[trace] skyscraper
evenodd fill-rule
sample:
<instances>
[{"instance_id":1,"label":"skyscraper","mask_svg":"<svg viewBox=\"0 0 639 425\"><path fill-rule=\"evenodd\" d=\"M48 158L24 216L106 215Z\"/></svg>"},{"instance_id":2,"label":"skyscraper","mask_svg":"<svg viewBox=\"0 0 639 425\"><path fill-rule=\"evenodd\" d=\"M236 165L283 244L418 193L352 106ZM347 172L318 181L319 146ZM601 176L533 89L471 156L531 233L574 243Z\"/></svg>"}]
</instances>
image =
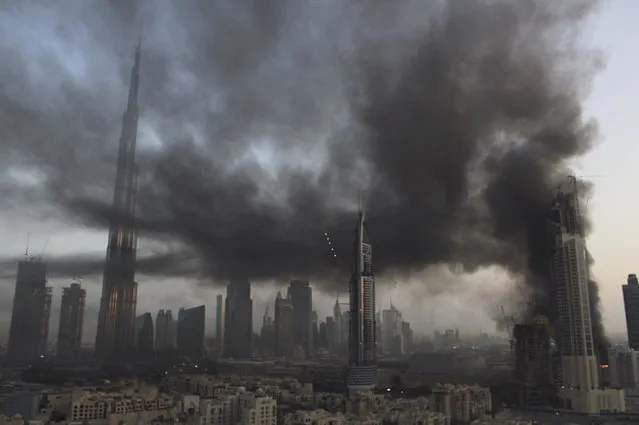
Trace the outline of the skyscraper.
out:
<instances>
[{"instance_id":1,"label":"skyscraper","mask_svg":"<svg viewBox=\"0 0 639 425\"><path fill-rule=\"evenodd\" d=\"M166 310L160 309L156 317L155 330L155 350L160 351L167 351L175 348L175 323L173 319L171 310Z\"/></svg>"},{"instance_id":2,"label":"skyscraper","mask_svg":"<svg viewBox=\"0 0 639 425\"><path fill-rule=\"evenodd\" d=\"M40 258L30 258L19 262L16 281L9 337L8 345L7 360L11 365L26 365L46 353L49 324L49 318L51 302L51 288L47 286L47 266Z\"/></svg>"},{"instance_id":3,"label":"skyscraper","mask_svg":"<svg viewBox=\"0 0 639 425\"><path fill-rule=\"evenodd\" d=\"M177 330L177 348L181 355L189 356L195 358L203 357L204 351L205 323L205 306L201 305L188 309L181 308L178 313Z\"/></svg>"},{"instance_id":4,"label":"skyscraper","mask_svg":"<svg viewBox=\"0 0 639 425\"><path fill-rule=\"evenodd\" d=\"M280 292L278 292L275 304L275 357L292 358L294 354L294 340L293 336L294 332L294 309L292 301L290 298L283 298Z\"/></svg>"},{"instance_id":5,"label":"skyscraper","mask_svg":"<svg viewBox=\"0 0 639 425\"><path fill-rule=\"evenodd\" d=\"M253 302L251 292L251 286L248 279L236 278L231 280L227 286L226 307L225 305L224 357L230 358L245 359L250 358L252 354L253 320Z\"/></svg>"},{"instance_id":6,"label":"skyscraper","mask_svg":"<svg viewBox=\"0 0 639 425\"><path fill-rule=\"evenodd\" d=\"M61 357L72 357L78 353L81 348L81 344L83 329L83 325L86 297L86 291L82 289L80 284L73 281L69 287L63 288L61 307L58 331L57 355Z\"/></svg>"},{"instance_id":7,"label":"skyscraper","mask_svg":"<svg viewBox=\"0 0 639 425\"><path fill-rule=\"evenodd\" d=\"M599 369L594 346L588 286L589 272L584 227L579 210L578 185L576 179L572 177L565 188L559 191L551 209L549 220L551 247L550 281L553 289L553 297L555 302L554 327L555 338L561 359L561 373L563 381L559 394L560 406L566 408L585 413L599 413L601 406L613 410L623 405L623 395L613 390L599 390Z\"/></svg>"},{"instance_id":8,"label":"skyscraper","mask_svg":"<svg viewBox=\"0 0 639 425\"><path fill-rule=\"evenodd\" d=\"M402 325L402 340L403 344L402 351L404 354L408 354L412 353L413 347L413 330L412 330L409 322L403 320Z\"/></svg>"},{"instance_id":9,"label":"skyscraper","mask_svg":"<svg viewBox=\"0 0 639 425\"><path fill-rule=\"evenodd\" d=\"M360 203L354 248L353 269L349 291L350 295L349 340L349 369L347 381L347 386L350 394L372 390L375 386L376 370L376 342L375 333L376 329L375 316L375 284L372 266L372 246L369 241L366 212L361 198Z\"/></svg>"},{"instance_id":10,"label":"skyscraper","mask_svg":"<svg viewBox=\"0 0 639 425\"><path fill-rule=\"evenodd\" d=\"M397 356L403 354L402 333L402 313L391 303L389 310L382 310L382 339L383 351L387 354Z\"/></svg>"},{"instance_id":11,"label":"skyscraper","mask_svg":"<svg viewBox=\"0 0 639 425\"><path fill-rule=\"evenodd\" d=\"M108 360L117 357L125 357L135 347L135 327L137 296L137 283L135 279L135 269L137 242L137 236L134 227L123 223L120 217L111 220L103 279L103 283L95 345L96 353L101 359ZM135 53L134 64L132 69L127 108L123 116L122 130L120 139L113 205L113 212L125 216L134 217L135 211L137 180L137 167L135 163L135 155L139 112L138 97L140 62L140 43L138 43Z\"/></svg>"},{"instance_id":12,"label":"skyscraper","mask_svg":"<svg viewBox=\"0 0 639 425\"><path fill-rule=\"evenodd\" d=\"M342 343L342 316L341 307L339 303L339 297L335 303L333 311L334 324L334 328L332 345L335 347L339 347Z\"/></svg>"},{"instance_id":13,"label":"skyscraper","mask_svg":"<svg viewBox=\"0 0 639 425\"><path fill-rule=\"evenodd\" d=\"M147 312L137 317L135 321L135 341L137 353L144 356L148 356L154 351L154 337L153 320L151 314Z\"/></svg>"},{"instance_id":14,"label":"skyscraper","mask_svg":"<svg viewBox=\"0 0 639 425\"><path fill-rule=\"evenodd\" d=\"M623 295L627 328L628 342L630 348L639 351L639 280L636 274L628 274L627 284L622 286Z\"/></svg>"},{"instance_id":15,"label":"skyscraper","mask_svg":"<svg viewBox=\"0 0 639 425\"><path fill-rule=\"evenodd\" d=\"M291 280L288 289L288 296L292 301L293 305L294 323L294 341L295 345L301 347L304 351L307 358L313 356L313 327L312 316L313 312L312 305L312 288L309 281L303 280Z\"/></svg>"},{"instance_id":16,"label":"skyscraper","mask_svg":"<svg viewBox=\"0 0 639 425\"><path fill-rule=\"evenodd\" d=\"M551 213L551 225L555 225L552 245L551 281L555 290L556 314L555 334L562 358L565 385L584 390L598 387L598 368L594 350L588 291L588 269L586 249L579 209L575 183L570 185L567 190L559 193L557 197Z\"/></svg>"},{"instance_id":17,"label":"skyscraper","mask_svg":"<svg viewBox=\"0 0 639 425\"><path fill-rule=\"evenodd\" d=\"M224 323L225 315L225 298L223 294L218 294L216 302L216 335L215 333L218 355L222 356L224 352L224 337L225 321Z\"/></svg>"}]
</instances>

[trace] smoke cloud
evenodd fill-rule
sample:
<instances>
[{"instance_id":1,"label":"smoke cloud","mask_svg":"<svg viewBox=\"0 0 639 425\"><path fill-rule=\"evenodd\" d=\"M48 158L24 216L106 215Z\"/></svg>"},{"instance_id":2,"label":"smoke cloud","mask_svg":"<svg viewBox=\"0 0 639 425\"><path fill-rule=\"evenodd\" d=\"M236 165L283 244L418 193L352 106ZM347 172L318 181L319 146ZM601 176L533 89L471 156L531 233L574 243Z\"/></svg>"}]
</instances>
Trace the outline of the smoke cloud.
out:
<instances>
[{"instance_id":1,"label":"smoke cloud","mask_svg":"<svg viewBox=\"0 0 639 425\"><path fill-rule=\"evenodd\" d=\"M295 275L323 278L327 290L348 279L358 191L366 190L376 271L407 275L441 263L465 273L497 264L523 280L534 298L544 299L546 269L544 232L546 215L558 184L569 174L571 161L587 152L597 136L596 124L584 118L581 103L600 64L596 54L579 44L579 32L597 4L588 0L557 1L459 0L444 2L402 1L305 2L289 1L189 1L177 7L173 1L158 0L136 11L128 2L79 1L74 9L53 3L29 2L0 6L0 126L0 162L5 171L0 182L1 207L10 212L19 208L102 229L113 219L133 221L142 236L171 241L173 249L142 259L140 273L192 275L221 279L240 273L258 281ZM144 17L138 162L141 170L137 217L117 217L110 207L117 145L133 49ZM101 262L88 258L50 259L52 269L101 273ZM330 235L337 257L332 256L323 233ZM596 313L599 301L593 283L591 300Z\"/></svg>"}]
</instances>

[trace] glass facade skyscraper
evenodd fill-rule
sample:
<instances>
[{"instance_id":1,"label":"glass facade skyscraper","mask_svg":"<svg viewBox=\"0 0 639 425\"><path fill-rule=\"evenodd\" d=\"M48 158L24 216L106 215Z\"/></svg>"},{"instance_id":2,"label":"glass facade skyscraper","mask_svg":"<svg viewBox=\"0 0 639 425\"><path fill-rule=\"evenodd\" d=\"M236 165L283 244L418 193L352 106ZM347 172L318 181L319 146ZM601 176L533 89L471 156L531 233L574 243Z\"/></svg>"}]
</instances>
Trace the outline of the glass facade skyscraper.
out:
<instances>
[{"instance_id":1,"label":"glass facade skyscraper","mask_svg":"<svg viewBox=\"0 0 639 425\"><path fill-rule=\"evenodd\" d=\"M369 241L365 209L361 200L356 231L356 238L354 246L354 266L349 289L350 298L349 327L349 369L347 381L347 386L350 394L368 391L374 389L376 376L376 361L375 282L372 267L372 246Z\"/></svg>"}]
</instances>

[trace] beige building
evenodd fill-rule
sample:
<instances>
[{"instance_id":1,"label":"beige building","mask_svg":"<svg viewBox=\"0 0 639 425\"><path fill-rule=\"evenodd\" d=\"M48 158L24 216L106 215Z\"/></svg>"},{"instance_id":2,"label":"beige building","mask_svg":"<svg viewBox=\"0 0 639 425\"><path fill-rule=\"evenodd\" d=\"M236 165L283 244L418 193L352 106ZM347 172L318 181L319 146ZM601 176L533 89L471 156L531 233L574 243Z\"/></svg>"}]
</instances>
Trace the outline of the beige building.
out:
<instances>
[{"instance_id":1,"label":"beige building","mask_svg":"<svg viewBox=\"0 0 639 425\"><path fill-rule=\"evenodd\" d=\"M10 416L0 415L0 425L23 425L25 421L23 417L20 415L16 415Z\"/></svg>"},{"instance_id":2,"label":"beige building","mask_svg":"<svg viewBox=\"0 0 639 425\"><path fill-rule=\"evenodd\" d=\"M444 385L437 385L434 389L429 401L431 411L438 412L443 414L450 418L452 422L467 423L477 419L482 420L487 418L490 414L492 403L492 399L489 389L477 386L456 385L446 384Z\"/></svg>"},{"instance_id":3,"label":"beige building","mask_svg":"<svg viewBox=\"0 0 639 425\"><path fill-rule=\"evenodd\" d=\"M295 425L299 424L320 425L348 425L348 420L346 416L340 413L332 413L322 409L317 409L310 411L297 411L284 416L281 422L282 425Z\"/></svg>"},{"instance_id":4,"label":"beige building","mask_svg":"<svg viewBox=\"0 0 639 425\"><path fill-rule=\"evenodd\" d=\"M89 390L74 392L71 399L67 416L70 422L80 422L87 421L92 424L108 424L121 422L138 424L147 423L160 416L168 416L174 404L172 397L164 394L159 394L155 388L149 388L136 391L117 393L109 393L93 392Z\"/></svg>"},{"instance_id":5,"label":"beige building","mask_svg":"<svg viewBox=\"0 0 639 425\"><path fill-rule=\"evenodd\" d=\"M240 398L238 394L219 394L214 398L200 399L199 410L201 423L209 425L232 425L236 423L239 417L240 403Z\"/></svg>"},{"instance_id":6,"label":"beige building","mask_svg":"<svg viewBox=\"0 0 639 425\"><path fill-rule=\"evenodd\" d=\"M250 393L241 394L239 398L239 425L277 425L277 404L275 400L265 394L263 390L259 390L252 394Z\"/></svg>"}]
</instances>

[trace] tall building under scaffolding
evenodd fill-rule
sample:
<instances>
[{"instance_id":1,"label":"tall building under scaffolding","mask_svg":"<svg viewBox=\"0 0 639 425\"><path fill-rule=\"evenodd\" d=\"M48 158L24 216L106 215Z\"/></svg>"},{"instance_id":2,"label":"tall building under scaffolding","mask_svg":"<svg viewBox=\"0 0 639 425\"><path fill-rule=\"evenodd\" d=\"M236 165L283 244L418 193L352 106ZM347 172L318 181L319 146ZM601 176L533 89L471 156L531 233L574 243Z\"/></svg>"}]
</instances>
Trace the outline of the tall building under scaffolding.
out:
<instances>
[{"instance_id":1,"label":"tall building under scaffolding","mask_svg":"<svg viewBox=\"0 0 639 425\"><path fill-rule=\"evenodd\" d=\"M595 350L589 294L589 268L584 225L580 211L580 201L578 195L579 184L576 178L572 177L560 188L554 201L549 215L550 255L550 281L554 303L554 321L553 326L554 336L560 356L561 382L557 395L558 407L582 413L598 414L604 412L625 411L625 405L623 391L602 388L599 381L599 368Z\"/></svg>"}]
</instances>

